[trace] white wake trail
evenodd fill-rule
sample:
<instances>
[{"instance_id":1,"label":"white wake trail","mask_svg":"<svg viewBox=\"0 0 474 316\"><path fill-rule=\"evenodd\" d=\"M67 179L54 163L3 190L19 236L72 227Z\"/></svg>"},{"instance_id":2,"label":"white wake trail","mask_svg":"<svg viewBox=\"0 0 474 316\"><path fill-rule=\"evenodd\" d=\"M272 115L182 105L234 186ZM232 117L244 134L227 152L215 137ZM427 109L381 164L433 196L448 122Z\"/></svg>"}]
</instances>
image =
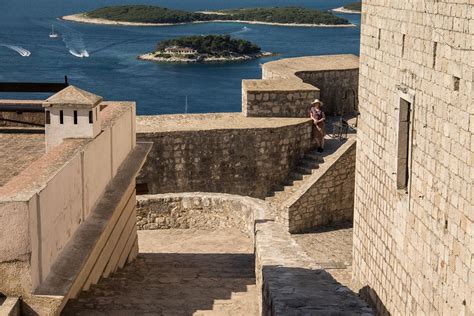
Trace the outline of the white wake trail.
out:
<instances>
[{"instance_id":1,"label":"white wake trail","mask_svg":"<svg viewBox=\"0 0 474 316\"><path fill-rule=\"evenodd\" d=\"M22 47L14 45L0 44L0 46L8 48L16 52L22 56L23 57L29 57L31 54L31 52L27 50Z\"/></svg>"},{"instance_id":2,"label":"white wake trail","mask_svg":"<svg viewBox=\"0 0 474 316\"><path fill-rule=\"evenodd\" d=\"M89 57L89 52L88 54L87 50L82 50L79 52L78 52L75 50L71 49L70 51L69 49L70 54L71 54L76 57L81 58L85 58Z\"/></svg>"}]
</instances>

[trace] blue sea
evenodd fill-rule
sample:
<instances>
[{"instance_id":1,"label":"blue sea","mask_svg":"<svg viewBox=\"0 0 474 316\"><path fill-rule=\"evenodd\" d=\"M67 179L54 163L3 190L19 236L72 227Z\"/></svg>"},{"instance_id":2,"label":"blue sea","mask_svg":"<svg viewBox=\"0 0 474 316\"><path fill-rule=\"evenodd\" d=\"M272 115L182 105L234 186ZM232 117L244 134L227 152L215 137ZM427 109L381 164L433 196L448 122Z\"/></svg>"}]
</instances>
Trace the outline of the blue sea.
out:
<instances>
[{"instance_id":1,"label":"blue sea","mask_svg":"<svg viewBox=\"0 0 474 316\"><path fill-rule=\"evenodd\" d=\"M351 28L314 28L255 25L236 23L214 23L156 27L132 27L92 25L61 21L57 18L65 15L88 11L100 7L119 4L149 4L192 11L248 7L299 6L327 10L347 4L355 0L303 0L299 1L283 0L168 0L162 1L140 0L0 0L0 81L37 82L61 82L67 74L69 83L102 96L108 100L125 100L136 101L138 114L202 113L207 112L233 112L241 110L241 79L256 79L261 77L261 64L271 60L300 56L348 53L359 55L360 15L342 15L358 26ZM201 34L227 34L254 42L267 51L278 53L278 56L239 63L197 64L161 64L136 60L137 55L152 51L158 42L180 36ZM0 98L25 98L25 95L2 93ZM57 39L49 39L52 24L61 37ZM72 55L83 51L89 52L89 58L79 58ZM48 95L34 95L26 97L45 98ZM186 97L188 101L187 109L185 105Z\"/></svg>"}]
</instances>

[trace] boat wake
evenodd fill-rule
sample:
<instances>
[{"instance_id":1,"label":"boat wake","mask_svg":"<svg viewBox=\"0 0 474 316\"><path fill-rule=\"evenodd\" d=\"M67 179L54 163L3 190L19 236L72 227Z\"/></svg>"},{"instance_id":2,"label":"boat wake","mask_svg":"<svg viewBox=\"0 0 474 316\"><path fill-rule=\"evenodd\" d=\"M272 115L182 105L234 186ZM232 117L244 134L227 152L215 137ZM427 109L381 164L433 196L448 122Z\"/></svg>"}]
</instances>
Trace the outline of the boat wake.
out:
<instances>
[{"instance_id":1,"label":"boat wake","mask_svg":"<svg viewBox=\"0 0 474 316\"><path fill-rule=\"evenodd\" d=\"M71 27L65 25L61 25L64 31L62 33L62 39L66 47L69 51L69 53L76 57L80 58L84 58L89 57L89 53L86 49L82 34Z\"/></svg>"},{"instance_id":2,"label":"boat wake","mask_svg":"<svg viewBox=\"0 0 474 316\"><path fill-rule=\"evenodd\" d=\"M85 58L89 57L89 52L88 54L87 50L82 50L79 52L75 51L77 50L70 49L69 52L71 54L76 57L81 58Z\"/></svg>"},{"instance_id":3,"label":"boat wake","mask_svg":"<svg viewBox=\"0 0 474 316\"><path fill-rule=\"evenodd\" d=\"M5 47L10 49L16 52L22 56L23 57L29 57L31 54L31 52L27 50L22 47L14 45L0 44L1 47Z\"/></svg>"},{"instance_id":4,"label":"boat wake","mask_svg":"<svg viewBox=\"0 0 474 316\"><path fill-rule=\"evenodd\" d=\"M251 28L244 26L242 29L231 34L238 34L245 33L251 31Z\"/></svg>"}]
</instances>

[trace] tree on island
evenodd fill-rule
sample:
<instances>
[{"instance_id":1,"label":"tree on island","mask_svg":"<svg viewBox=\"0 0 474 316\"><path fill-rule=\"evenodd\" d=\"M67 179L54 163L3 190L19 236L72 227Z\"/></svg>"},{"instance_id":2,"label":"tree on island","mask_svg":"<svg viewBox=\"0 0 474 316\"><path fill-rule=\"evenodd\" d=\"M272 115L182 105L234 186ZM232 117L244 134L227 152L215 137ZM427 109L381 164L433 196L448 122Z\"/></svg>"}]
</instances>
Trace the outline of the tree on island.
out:
<instances>
[{"instance_id":1,"label":"tree on island","mask_svg":"<svg viewBox=\"0 0 474 316\"><path fill-rule=\"evenodd\" d=\"M186 48L190 48L197 51L200 54L205 54L211 56L249 55L255 55L261 53L261 48L251 42L241 39L234 39L227 35L207 35L203 36L188 36L162 41L157 45L156 50L158 53L162 53L166 51L166 49L174 46Z\"/></svg>"}]
</instances>

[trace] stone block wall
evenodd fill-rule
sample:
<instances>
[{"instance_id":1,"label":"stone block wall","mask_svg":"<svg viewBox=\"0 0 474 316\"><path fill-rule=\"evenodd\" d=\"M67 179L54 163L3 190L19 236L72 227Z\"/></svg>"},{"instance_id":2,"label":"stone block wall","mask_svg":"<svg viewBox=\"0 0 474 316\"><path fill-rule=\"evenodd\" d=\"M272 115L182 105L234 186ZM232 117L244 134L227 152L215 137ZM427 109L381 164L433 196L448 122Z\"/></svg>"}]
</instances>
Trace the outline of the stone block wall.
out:
<instances>
[{"instance_id":1,"label":"stone block wall","mask_svg":"<svg viewBox=\"0 0 474 316\"><path fill-rule=\"evenodd\" d=\"M359 100L361 116L359 120L356 172L354 228L354 278L365 286L365 294L377 305L379 312L397 315L474 315L474 185L474 109L473 102L474 32L472 1L400 1L364 1L362 17ZM405 146L398 138L401 99L411 103L408 172L407 189L397 190L398 145Z\"/></svg>"},{"instance_id":2,"label":"stone block wall","mask_svg":"<svg viewBox=\"0 0 474 316\"><path fill-rule=\"evenodd\" d=\"M358 86L359 68L354 69L337 70L315 71L302 71L295 74L305 82L319 88L320 92L320 98L324 103L324 107L323 109L327 115L339 116L340 115L355 115L358 110Z\"/></svg>"},{"instance_id":3,"label":"stone block wall","mask_svg":"<svg viewBox=\"0 0 474 316\"><path fill-rule=\"evenodd\" d=\"M137 199L137 226L139 230L174 229L195 229L214 230L222 228L236 228L247 234L253 241L254 233L254 209L248 198L224 194L212 193L179 193L173 194L141 195Z\"/></svg>"},{"instance_id":4,"label":"stone block wall","mask_svg":"<svg viewBox=\"0 0 474 316\"><path fill-rule=\"evenodd\" d=\"M271 191L272 187L282 181L288 174L291 169L310 147L311 130L312 126L308 120L302 123L272 128L248 128L179 131L161 132L138 132L137 136L140 141L154 142L154 146L139 177L138 182L147 185L150 194L176 192L215 192L236 194L260 198L264 197Z\"/></svg>"},{"instance_id":5,"label":"stone block wall","mask_svg":"<svg viewBox=\"0 0 474 316\"><path fill-rule=\"evenodd\" d=\"M311 56L283 59L266 63L262 67L262 85L267 81L269 86L273 82L278 82L282 80L290 87L297 85L310 86L318 89L319 97L324 103L324 110L327 115L354 115L358 110L358 99L359 61L357 56L351 55L328 55L326 56ZM260 106L256 101L256 106ZM306 111L305 115L309 115Z\"/></svg>"},{"instance_id":6,"label":"stone block wall","mask_svg":"<svg viewBox=\"0 0 474 316\"><path fill-rule=\"evenodd\" d=\"M319 97L319 89L303 83L299 81L293 83L289 80L243 80L242 95L242 111L245 116L252 117L256 116L261 117L309 117L309 111L312 101Z\"/></svg>"},{"instance_id":7,"label":"stone block wall","mask_svg":"<svg viewBox=\"0 0 474 316\"><path fill-rule=\"evenodd\" d=\"M42 111L38 112L20 112L22 111L15 112L0 110L0 127L38 127L42 128L45 123L45 115L42 109L42 101L34 100L0 100L0 107L10 108L26 106L31 107L37 107Z\"/></svg>"},{"instance_id":8,"label":"stone block wall","mask_svg":"<svg viewBox=\"0 0 474 316\"><path fill-rule=\"evenodd\" d=\"M354 187L356 152L356 144L355 139L349 139L346 143L339 148L337 152L330 156L331 161L326 161L320 167L293 196L285 202L282 208L282 221L290 233L300 233L319 226L327 225L332 223L350 221L353 219L354 204Z\"/></svg>"}]
</instances>

